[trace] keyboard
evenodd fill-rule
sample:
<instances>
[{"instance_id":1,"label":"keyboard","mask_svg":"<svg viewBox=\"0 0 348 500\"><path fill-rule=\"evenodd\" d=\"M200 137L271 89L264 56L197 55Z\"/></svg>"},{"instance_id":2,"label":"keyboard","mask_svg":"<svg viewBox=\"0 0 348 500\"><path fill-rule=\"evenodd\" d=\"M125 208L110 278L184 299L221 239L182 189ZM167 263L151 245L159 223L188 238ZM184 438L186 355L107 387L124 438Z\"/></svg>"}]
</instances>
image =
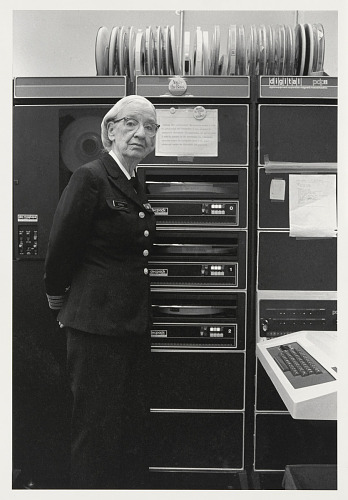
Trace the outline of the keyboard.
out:
<instances>
[{"instance_id":1,"label":"keyboard","mask_svg":"<svg viewBox=\"0 0 348 500\"><path fill-rule=\"evenodd\" d=\"M296 341L288 344L282 344L276 347L269 348L268 350L271 355L284 374L295 388L300 388L323 383L335 380L330 373L301 346Z\"/></svg>"},{"instance_id":2,"label":"keyboard","mask_svg":"<svg viewBox=\"0 0 348 500\"><path fill-rule=\"evenodd\" d=\"M293 376L307 376L313 374L321 374L322 372L319 364L313 361L309 356L303 349L299 347L295 348L296 347L291 348L287 345L283 345L279 347L280 353L274 358L280 367L284 372L290 370Z\"/></svg>"}]
</instances>

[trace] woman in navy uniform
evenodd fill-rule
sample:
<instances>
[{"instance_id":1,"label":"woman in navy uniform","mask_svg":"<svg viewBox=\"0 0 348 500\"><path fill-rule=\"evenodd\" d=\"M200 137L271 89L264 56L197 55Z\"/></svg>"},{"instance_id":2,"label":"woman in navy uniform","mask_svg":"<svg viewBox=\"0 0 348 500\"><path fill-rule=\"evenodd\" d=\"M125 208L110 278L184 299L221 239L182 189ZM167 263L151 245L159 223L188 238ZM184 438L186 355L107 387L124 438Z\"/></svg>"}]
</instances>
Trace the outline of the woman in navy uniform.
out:
<instances>
[{"instance_id":1,"label":"woman in navy uniform","mask_svg":"<svg viewBox=\"0 0 348 500\"><path fill-rule=\"evenodd\" d=\"M80 167L74 172L60 199L53 221L45 264L45 285L50 308L58 312L57 319L67 332L68 370L73 398L71 468L71 487L75 489L145 488L148 470L146 436L147 398L146 383L149 378L149 361L150 347L149 332L151 312L148 262L155 231L155 217L142 186L133 179L137 164L154 150L157 129L155 108L148 100L140 96L127 96L116 103L104 117L101 126L101 138L105 149L98 159Z\"/></svg>"}]
</instances>

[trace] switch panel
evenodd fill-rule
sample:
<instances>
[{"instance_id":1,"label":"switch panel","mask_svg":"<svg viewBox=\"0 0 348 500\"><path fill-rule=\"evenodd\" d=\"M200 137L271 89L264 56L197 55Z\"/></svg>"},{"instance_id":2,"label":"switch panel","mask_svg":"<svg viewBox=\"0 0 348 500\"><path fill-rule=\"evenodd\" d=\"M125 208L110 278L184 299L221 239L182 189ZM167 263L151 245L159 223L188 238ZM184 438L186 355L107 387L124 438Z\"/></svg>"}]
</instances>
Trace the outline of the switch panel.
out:
<instances>
[{"instance_id":1,"label":"switch panel","mask_svg":"<svg viewBox=\"0 0 348 500\"><path fill-rule=\"evenodd\" d=\"M18 253L19 257L32 256L38 256L38 229L37 225L18 225Z\"/></svg>"}]
</instances>

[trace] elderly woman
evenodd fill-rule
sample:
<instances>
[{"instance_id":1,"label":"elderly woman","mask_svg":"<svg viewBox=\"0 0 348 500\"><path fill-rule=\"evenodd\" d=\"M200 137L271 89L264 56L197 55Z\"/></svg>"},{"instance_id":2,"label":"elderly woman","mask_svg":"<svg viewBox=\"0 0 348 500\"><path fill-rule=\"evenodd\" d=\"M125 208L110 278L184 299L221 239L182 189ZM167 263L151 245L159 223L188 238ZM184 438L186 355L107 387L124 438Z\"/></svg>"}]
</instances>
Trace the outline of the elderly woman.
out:
<instances>
[{"instance_id":1,"label":"elderly woman","mask_svg":"<svg viewBox=\"0 0 348 500\"><path fill-rule=\"evenodd\" d=\"M59 201L51 231L45 265L45 285L50 308L58 312L57 319L67 332L68 370L73 398L71 468L71 487L75 489L145 488L148 468L146 461L146 383L149 365L150 292L148 270L148 260L155 231L155 217L141 184L133 183L136 165L154 149L157 129L155 108L146 98L132 95L119 100L104 117L101 126L101 136L105 150L98 159L80 167L74 172Z\"/></svg>"}]
</instances>

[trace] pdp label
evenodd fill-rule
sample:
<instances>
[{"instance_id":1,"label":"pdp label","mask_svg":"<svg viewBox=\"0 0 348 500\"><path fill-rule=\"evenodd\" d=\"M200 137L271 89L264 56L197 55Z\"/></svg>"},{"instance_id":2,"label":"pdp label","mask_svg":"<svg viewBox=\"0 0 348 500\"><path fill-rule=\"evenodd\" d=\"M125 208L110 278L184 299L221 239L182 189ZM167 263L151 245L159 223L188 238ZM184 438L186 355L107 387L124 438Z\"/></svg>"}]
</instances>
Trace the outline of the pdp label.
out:
<instances>
[{"instance_id":1,"label":"pdp label","mask_svg":"<svg viewBox=\"0 0 348 500\"><path fill-rule=\"evenodd\" d=\"M156 337L156 338L160 337L163 338L167 338L167 330L151 330L151 337Z\"/></svg>"},{"instance_id":2,"label":"pdp label","mask_svg":"<svg viewBox=\"0 0 348 500\"><path fill-rule=\"evenodd\" d=\"M38 221L38 215L36 214L17 214L17 219L19 223L35 222L36 224Z\"/></svg>"},{"instance_id":3,"label":"pdp label","mask_svg":"<svg viewBox=\"0 0 348 500\"><path fill-rule=\"evenodd\" d=\"M168 212L168 207L153 207L153 212L154 210L155 215L166 216L168 215L169 211Z\"/></svg>"},{"instance_id":4,"label":"pdp label","mask_svg":"<svg viewBox=\"0 0 348 500\"><path fill-rule=\"evenodd\" d=\"M168 277L168 269L150 269L149 272L150 276L163 277Z\"/></svg>"}]
</instances>

